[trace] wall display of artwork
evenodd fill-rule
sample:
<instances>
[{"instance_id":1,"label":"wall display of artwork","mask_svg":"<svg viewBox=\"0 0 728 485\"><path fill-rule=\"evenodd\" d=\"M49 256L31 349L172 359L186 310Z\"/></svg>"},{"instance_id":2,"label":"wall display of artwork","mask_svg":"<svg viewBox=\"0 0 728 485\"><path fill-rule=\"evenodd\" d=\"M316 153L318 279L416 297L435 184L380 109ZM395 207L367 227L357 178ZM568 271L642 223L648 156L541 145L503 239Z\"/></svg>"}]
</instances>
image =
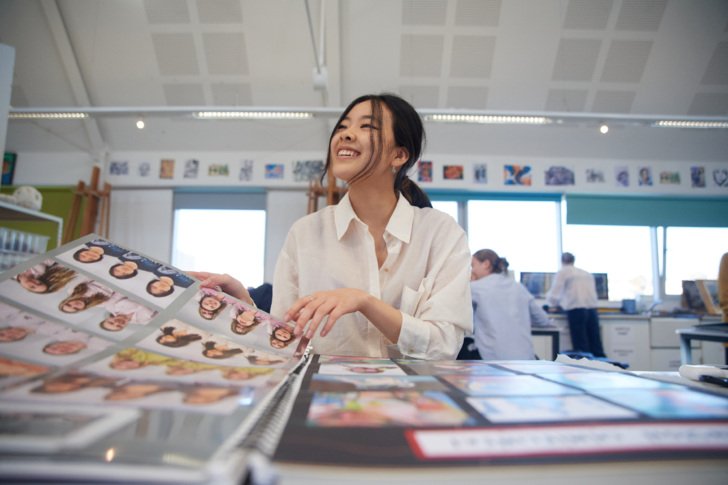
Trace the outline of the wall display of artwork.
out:
<instances>
[{"instance_id":1,"label":"wall display of artwork","mask_svg":"<svg viewBox=\"0 0 728 485\"><path fill-rule=\"evenodd\" d=\"M416 163L408 175L426 189L452 189L495 192L572 193L634 194L702 196L728 195L728 162L697 163L648 160L630 164L622 160L593 160L545 159L506 160L495 157L485 157L475 160L464 157L434 155ZM121 153L112 157L106 168L106 174L116 187L142 187L147 185L180 186L231 186L307 188L310 180L319 179L326 162L316 153L279 154L273 159L267 154L241 156L237 153L194 154L184 153L160 154L154 157L147 154ZM175 160L179 161L179 169L175 171Z\"/></svg>"}]
</instances>

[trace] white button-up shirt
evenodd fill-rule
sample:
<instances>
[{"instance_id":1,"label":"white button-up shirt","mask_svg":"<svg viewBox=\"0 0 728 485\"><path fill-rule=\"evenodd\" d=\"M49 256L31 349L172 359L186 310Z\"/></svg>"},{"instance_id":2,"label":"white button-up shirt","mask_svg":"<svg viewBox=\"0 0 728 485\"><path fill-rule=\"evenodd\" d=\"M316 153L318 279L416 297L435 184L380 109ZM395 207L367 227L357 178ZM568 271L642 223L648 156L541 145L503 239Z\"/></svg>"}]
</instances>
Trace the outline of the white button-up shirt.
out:
<instances>
[{"instance_id":1,"label":"white button-up shirt","mask_svg":"<svg viewBox=\"0 0 728 485\"><path fill-rule=\"evenodd\" d=\"M598 304L596 288L596 283L593 275L584 270L577 268L572 265L563 265L561 269L555 276L552 285L548 293L547 298L550 305L558 305L564 310L569 310L577 308L596 308Z\"/></svg>"},{"instance_id":2,"label":"white button-up shirt","mask_svg":"<svg viewBox=\"0 0 728 485\"><path fill-rule=\"evenodd\" d=\"M471 258L464 231L450 216L434 209L413 207L401 195L383 234L388 254L382 266L378 267L374 240L365 224L356 216L347 194L337 205L324 208L297 221L290 230L277 262L274 279L271 314L281 317L299 297L315 292L343 288L361 289L401 311L403 319L397 349L406 357L428 359L454 359L460 349L464 333L472 333L472 312L469 279ZM312 340L315 352L319 354L388 357L390 341L360 313L356 312L341 317L327 336L322 338L319 334L322 324Z\"/></svg>"}]
</instances>

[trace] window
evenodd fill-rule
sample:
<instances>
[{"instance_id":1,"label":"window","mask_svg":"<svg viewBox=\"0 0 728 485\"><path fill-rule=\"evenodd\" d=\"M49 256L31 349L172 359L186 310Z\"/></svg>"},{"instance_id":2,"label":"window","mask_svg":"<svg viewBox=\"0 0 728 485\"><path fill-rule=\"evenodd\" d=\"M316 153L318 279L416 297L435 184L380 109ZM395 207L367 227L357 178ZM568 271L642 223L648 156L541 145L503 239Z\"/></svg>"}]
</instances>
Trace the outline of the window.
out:
<instances>
[{"instance_id":1,"label":"window","mask_svg":"<svg viewBox=\"0 0 728 485\"><path fill-rule=\"evenodd\" d=\"M172 248L172 264L184 270L208 271L218 273L227 273L249 287L256 287L264 282L266 224L265 193L229 192L181 192L174 195L174 226Z\"/></svg>"},{"instance_id":2,"label":"window","mask_svg":"<svg viewBox=\"0 0 728 485\"><path fill-rule=\"evenodd\" d=\"M558 270L558 259L559 255L558 240L559 202L550 201L470 200L467 205L467 225L471 254L480 249L489 248L508 260L515 277L519 280L521 271L554 272Z\"/></svg>"},{"instance_id":3,"label":"window","mask_svg":"<svg viewBox=\"0 0 728 485\"><path fill-rule=\"evenodd\" d=\"M455 221L459 222L458 211L458 201L440 201L436 200L432 202L433 208L443 212L451 216Z\"/></svg>"},{"instance_id":4,"label":"window","mask_svg":"<svg viewBox=\"0 0 728 485\"><path fill-rule=\"evenodd\" d=\"M575 266L593 273L608 273L608 281L609 299L613 301L635 298L640 295L653 295L652 254L650 228L642 226L621 226L575 225L565 225L563 232L563 250L574 254L576 258Z\"/></svg>"},{"instance_id":5,"label":"window","mask_svg":"<svg viewBox=\"0 0 728 485\"><path fill-rule=\"evenodd\" d=\"M728 228L671 227L667 227L665 240L666 250L666 261L665 292L669 295L682 295L682 280L706 279L717 280L719 264L722 254L728 251Z\"/></svg>"}]
</instances>

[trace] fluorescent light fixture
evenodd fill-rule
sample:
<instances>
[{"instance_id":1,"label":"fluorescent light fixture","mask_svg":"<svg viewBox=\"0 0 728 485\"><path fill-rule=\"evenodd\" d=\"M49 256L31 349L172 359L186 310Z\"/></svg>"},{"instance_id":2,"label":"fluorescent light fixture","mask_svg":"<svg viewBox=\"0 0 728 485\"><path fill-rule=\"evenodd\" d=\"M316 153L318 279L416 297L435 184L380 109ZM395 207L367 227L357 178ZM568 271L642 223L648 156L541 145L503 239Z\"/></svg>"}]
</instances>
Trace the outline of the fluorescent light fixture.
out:
<instances>
[{"instance_id":1,"label":"fluorescent light fixture","mask_svg":"<svg viewBox=\"0 0 728 485\"><path fill-rule=\"evenodd\" d=\"M698 121L676 120L659 120L654 123L654 126L660 127L681 128L723 129L728 128L728 122L716 121Z\"/></svg>"},{"instance_id":2,"label":"fluorescent light fixture","mask_svg":"<svg viewBox=\"0 0 728 485\"><path fill-rule=\"evenodd\" d=\"M607 134L609 131L609 126L605 123L600 125L599 130L601 134Z\"/></svg>"},{"instance_id":3,"label":"fluorescent light fixture","mask_svg":"<svg viewBox=\"0 0 728 485\"><path fill-rule=\"evenodd\" d=\"M56 120L81 119L88 118L90 114L83 112L28 112L14 113L12 112L8 114L8 119L24 119L31 120L35 119Z\"/></svg>"},{"instance_id":4,"label":"fluorescent light fixture","mask_svg":"<svg viewBox=\"0 0 728 485\"><path fill-rule=\"evenodd\" d=\"M274 119L308 119L313 118L313 113L309 112L283 111L200 111L193 114L194 118L203 119L253 119L257 120Z\"/></svg>"},{"instance_id":5,"label":"fluorescent light fixture","mask_svg":"<svg viewBox=\"0 0 728 485\"><path fill-rule=\"evenodd\" d=\"M467 114L431 114L424 117L425 121L456 123L504 124L521 124L542 125L549 124L553 122L551 118L540 116L504 115L489 115Z\"/></svg>"}]
</instances>

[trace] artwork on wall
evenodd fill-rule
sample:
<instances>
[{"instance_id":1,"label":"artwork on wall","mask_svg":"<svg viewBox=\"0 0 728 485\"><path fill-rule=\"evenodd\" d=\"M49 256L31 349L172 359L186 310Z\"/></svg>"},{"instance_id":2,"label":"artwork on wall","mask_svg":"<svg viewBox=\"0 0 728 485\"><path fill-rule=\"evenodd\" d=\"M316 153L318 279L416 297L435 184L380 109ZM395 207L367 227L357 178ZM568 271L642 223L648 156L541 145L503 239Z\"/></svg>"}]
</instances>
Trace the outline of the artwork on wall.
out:
<instances>
[{"instance_id":1,"label":"artwork on wall","mask_svg":"<svg viewBox=\"0 0 728 485\"><path fill-rule=\"evenodd\" d=\"M213 177L225 177L229 176L230 172L228 164L211 164L208 168L208 176Z\"/></svg>"},{"instance_id":2,"label":"artwork on wall","mask_svg":"<svg viewBox=\"0 0 728 485\"><path fill-rule=\"evenodd\" d=\"M653 186L652 168L645 166L639 167L638 176L638 186Z\"/></svg>"},{"instance_id":3,"label":"artwork on wall","mask_svg":"<svg viewBox=\"0 0 728 485\"><path fill-rule=\"evenodd\" d=\"M487 184L487 165L483 163L476 163L473 167L473 181L478 184Z\"/></svg>"},{"instance_id":4,"label":"artwork on wall","mask_svg":"<svg viewBox=\"0 0 728 485\"><path fill-rule=\"evenodd\" d=\"M464 167L461 165L443 165L443 179L448 180L463 180L464 174Z\"/></svg>"},{"instance_id":5,"label":"artwork on wall","mask_svg":"<svg viewBox=\"0 0 728 485\"><path fill-rule=\"evenodd\" d=\"M140 177L148 177L151 171L151 166L150 162L146 161L144 161L139 164L138 171Z\"/></svg>"},{"instance_id":6,"label":"artwork on wall","mask_svg":"<svg viewBox=\"0 0 728 485\"><path fill-rule=\"evenodd\" d=\"M265 167L265 176L264 174L265 179L284 179L284 164L266 164Z\"/></svg>"},{"instance_id":7,"label":"artwork on wall","mask_svg":"<svg viewBox=\"0 0 728 485\"><path fill-rule=\"evenodd\" d=\"M694 188L706 188L705 167L701 166L693 166L690 168L691 178L691 186Z\"/></svg>"},{"instance_id":8,"label":"artwork on wall","mask_svg":"<svg viewBox=\"0 0 728 485\"><path fill-rule=\"evenodd\" d=\"M661 171L659 177L659 183L663 185L680 185L681 181L680 173L677 171Z\"/></svg>"},{"instance_id":9,"label":"artwork on wall","mask_svg":"<svg viewBox=\"0 0 728 485\"><path fill-rule=\"evenodd\" d=\"M129 175L129 161L111 161L109 167L109 175L114 176Z\"/></svg>"},{"instance_id":10,"label":"artwork on wall","mask_svg":"<svg viewBox=\"0 0 728 485\"><path fill-rule=\"evenodd\" d=\"M574 185L575 181L574 171L568 167L562 166L550 166L545 173L545 184L551 186L555 186Z\"/></svg>"},{"instance_id":11,"label":"artwork on wall","mask_svg":"<svg viewBox=\"0 0 728 485\"><path fill-rule=\"evenodd\" d=\"M421 160L417 162L417 168L418 182L433 182L433 161L423 161Z\"/></svg>"},{"instance_id":12,"label":"artwork on wall","mask_svg":"<svg viewBox=\"0 0 728 485\"><path fill-rule=\"evenodd\" d=\"M602 184L606 183L606 179L603 170L598 169L594 168L586 169L586 183L597 183Z\"/></svg>"},{"instance_id":13,"label":"artwork on wall","mask_svg":"<svg viewBox=\"0 0 728 485\"><path fill-rule=\"evenodd\" d=\"M630 183L629 178L629 172L628 167L624 166L619 166L615 168L615 182L617 187L629 187Z\"/></svg>"},{"instance_id":14,"label":"artwork on wall","mask_svg":"<svg viewBox=\"0 0 728 485\"><path fill-rule=\"evenodd\" d=\"M195 159L190 159L185 162L183 178L195 179L198 177L199 169L199 161Z\"/></svg>"},{"instance_id":15,"label":"artwork on wall","mask_svg":"<svg viewBox=\"0 0 728 485\"><path fill-rule=\"evenodd\" d=\"M725 168L721 169L714 169L712 173L713 175L713 180L718 187L728 187L728 169Z\"/></svg>"},{"instance_id":16,"label":"artwork on wall","mask_svg":"<svg viewBox=\"0 0 728 485\"><path fill-rule=\"evenodd\" d=\"M160 179L170 179L174 178L174 174L175 160L173 159L162 159L160 163L160 167L159 176Z\"/></svg>"},{"instance_id":17,"label":"artwork on wall","mask_svg":"<svg viewBox=\"0 0 728 485\"><path fill-rule=\"evenodd\" d=\"M320 178L323 172L324 164L324 160L305 160L301 161L295 161L293 164L293 179L297 182L308 182Z\"/></svg>"},{"instance_id":18,"label":"artwork on wall","mask_svg":"<svg viewBox=\"0 0 728 485\"><path fill-rule=\"evenodd\" d=\"M504 185L511 185L532 186L532 169L530 165L524 165L506 164L504 167Z\"/></svg>"},{"instance_id":19,"label":"artwork on wall","mask_svg":"<svg viewBox=\"0 0 728 485\"><path fill-rule=\"evenodd\" d=\"M2 170L2 178L0 184L4 186L13 184L13 180L17 159L17 154L12 152L5 152L4 154Z\"/></svg>"},{"instance_id":20,"label":"artwork on wall","mask_svg":"<svg viewBox=\"0 0 728 485\"><path fill-rule=\"evenodd\" d=\"M242 160L241 163L238 180L247 182L252 181L253 175L253 160Z\"/></svg>"}]
</instances>

